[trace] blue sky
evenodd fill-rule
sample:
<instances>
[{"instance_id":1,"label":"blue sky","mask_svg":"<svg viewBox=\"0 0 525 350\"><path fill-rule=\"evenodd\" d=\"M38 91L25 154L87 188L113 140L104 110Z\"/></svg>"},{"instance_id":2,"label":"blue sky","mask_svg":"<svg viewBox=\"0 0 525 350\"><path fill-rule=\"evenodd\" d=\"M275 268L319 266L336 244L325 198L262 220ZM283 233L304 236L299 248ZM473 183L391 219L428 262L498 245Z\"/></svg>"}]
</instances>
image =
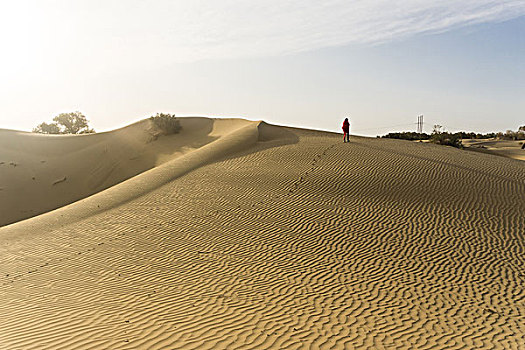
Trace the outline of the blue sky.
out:
<instances>
[{"instance_id":1,"label":"blue sky","mask_svg":"<svg viewBox=\"0 0 525 350\"><path fill-rule=\"evenodd\" d=\"M179 115L232 116L302 127L339 131L341 119L349 115L354 134L374 135L396 130L414 130L418 114L424 114L428 132L435 123L453 131L459 129L485 132L514 129L525 123L525 1L445 0L436 5L431 1L333 0L322 2L289 0L245 1L238 0L212 1L79 1L72 2L43 0L5 3L0 12L0 38L6 48L0 59L0 128L27 130L61 112L80 110L87 116L94 128L100 131L120 127L158 112L169 112Z\"/></svg>"}]
</instances>

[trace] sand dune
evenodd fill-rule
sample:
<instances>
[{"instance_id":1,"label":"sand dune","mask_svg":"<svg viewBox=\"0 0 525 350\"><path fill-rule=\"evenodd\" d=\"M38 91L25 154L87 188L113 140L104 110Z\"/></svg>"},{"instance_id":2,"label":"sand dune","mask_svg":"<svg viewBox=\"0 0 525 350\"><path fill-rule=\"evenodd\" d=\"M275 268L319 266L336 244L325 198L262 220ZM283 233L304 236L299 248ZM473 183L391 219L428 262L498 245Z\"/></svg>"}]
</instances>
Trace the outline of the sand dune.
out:
<instances>
[{"instance_id":1,"label":"sand dune","mask_svg":"<svg viewBox=\"0 0 525 350\"><path fill-rule=\"evenodd\" d=\"M67 197L68 206L0 228L0 349L268 349L431 349L519 349L525 347L525 162L428 144L385 139L354 138L346 145L337 134L273 126L260 122L190 119L181 134L129 146L128 130L143 136L148 127L141 123L108 134L55 139L47 142L71 142L54 161L53 172L34 173L52 189L37 189L54 199L58 186L66 186L79 199L120 181L124 181L81 200ZM11 147L5 162L20 162L20 166L0 169L20 172L2 181L4 187L19 183L24 164L37 164L46 154L43 138L4 130L1 137L25 137L43 150L35 155L24 146ZM105 144L111 144L124 165L111 170L111 156L101 157ZM126 170L135 154L147 149L140 169ZM89 159L89 165L75 177L76 158ZM193 124L208 125L207 129L195 127L195 136L188 136ZM88 171L105 162L109 165L98 172ZM17 203L29 203L23 194ZM2 212L9 204L2 197Z\"/></svg>"},{"instance_id":2,"label":"sand dune","mask_svg":"<svg viewBox=\"0 0 525 350\"><path fill-rule=\"evenodd\" d=\"M521 148L524 141L514 141L500 140L488 139L486 140L463 140L463 145L469 150L481 152L505 157L518 160L525 161L525 151Z\"/></svg>"},{"instance_id":3,"label":"sand dune","mask_svg":"<svg viewBox=\"0 0 525 350\"><path fill-rule=\"evenodd\" d=\"M0 226L28 218L57 208L94 194L148 170L174 160L205 146L235 132L241 128L253 123L239 119L230 119L216 120L205 118L182 118L183 133L161 137L149 119L115 131L89 135L45 135L5 130L0 130L0 189L0 213Z\"/></svg>"}]
</instances>

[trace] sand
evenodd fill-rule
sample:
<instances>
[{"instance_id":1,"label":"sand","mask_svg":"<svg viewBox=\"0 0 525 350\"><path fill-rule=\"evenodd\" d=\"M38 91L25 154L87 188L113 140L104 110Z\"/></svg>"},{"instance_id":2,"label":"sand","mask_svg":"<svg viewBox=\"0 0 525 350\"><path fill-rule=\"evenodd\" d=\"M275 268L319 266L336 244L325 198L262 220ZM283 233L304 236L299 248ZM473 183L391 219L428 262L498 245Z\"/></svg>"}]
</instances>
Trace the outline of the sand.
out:
<instances>
[{"instance_id":1,"label":"sand","mask_svg":"<svg viewBox=\"0 0 525 350\"><path fill-rule=\"evenodd\" d=\"M238 119L223 119L215 122L211 119L203 118L184 118L180 121L185 132L175 135L159 137L159 132L148 119L115 131L89 135L44 135L0 129L0 199L0 226L19 221L52 210L94 194L148 170L181 157L247 125L249 122Z\"/></svg>"},{"instance_id":2,"label":"sand","mask_svg":"<svg viewBox=\"0 0 525 350\"><path fill-rule=\"evenodd\" d=\"M338 134L273 126L261 122L189 118L180 134L149 140L150 126L145 121L110 133L86 136L52 137L2 130L0 140L10 137L9 147L2 143L0 155L8 163L0 165L2 220L9 223L32 215L18 213L26 205L40 215L0 228L0 349L219 349L223 348L294 349L519 349L525 347L525 162L437 145L396 140L354 137L346 144ZM32 186L31 175L42 181L14 196L11 187ZM145 154L136 167L131 169L136 154ZM40 169L41 159L54 166ZM47 209L71 203L54 211Z\"/></svg>"},{"instance_id":3,"label":"sand","mask_svg":"<svg viewBox=\"0 0 525 350\"><path fill-rule=\"evenodd\" d=\"M473 139L471 140L463 140L462 142L466 149L473 151L482 152L486 153L505 157L518 160L525 161L525 150L521 149L522 146L525 141L523 140L519 141L501 140L494 139L478 140Z\"/></svg>"}]
</instances>

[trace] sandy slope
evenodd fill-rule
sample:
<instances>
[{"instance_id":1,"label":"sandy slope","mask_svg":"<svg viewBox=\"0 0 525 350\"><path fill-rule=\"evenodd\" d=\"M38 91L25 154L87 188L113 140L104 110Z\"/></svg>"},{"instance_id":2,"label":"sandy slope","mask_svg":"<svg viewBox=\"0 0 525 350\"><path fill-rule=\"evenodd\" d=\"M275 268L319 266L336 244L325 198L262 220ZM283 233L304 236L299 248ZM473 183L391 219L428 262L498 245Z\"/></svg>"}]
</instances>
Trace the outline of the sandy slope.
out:
<instances>
[{"instance_id":1,"label":"sandy slope","mask_svg":"<svg viewBox=\"0 0 525 350\"><path fill-rule=\"evenodd\" d=\"M0 226L28 218L68 204L103 190L132 177L204 146L251 123L245 120L235 119L214 120L205 118L182 118L182 132L176 135L158 137L159 132L148 119L115 131L90 135L44 135L6 130L0 130Z\"/></svg>"},{"instance_id":2,"label":"sandy slope","mask_svg":"<svg viewBox=\"0 0 525 350\"><path fill-rule=\"evenodd\" d=\"M463 145L469 150L487 153L490 154L497 155L509 158L525 161L525 150L521 149L522 145L524 141L510 141L502 140L488 139L486 140L463 140Z\"/></svg>"},{"instance_id":3,"label":"sandy slope","mask_svg":"<svg viewBox=\"0 0 525 350\"><path fill-rule=\"evenodd\" d=\"M340 135L271 126L262 123L229 121L215 140L95 195L52 212L0 228L0 349L94 349L317 348L331 349L432 348L519 349L525 347L525 163L499 157L428 144L382 139L353 138L351 144L342 144Z\"/></svg>"}]
</instances>

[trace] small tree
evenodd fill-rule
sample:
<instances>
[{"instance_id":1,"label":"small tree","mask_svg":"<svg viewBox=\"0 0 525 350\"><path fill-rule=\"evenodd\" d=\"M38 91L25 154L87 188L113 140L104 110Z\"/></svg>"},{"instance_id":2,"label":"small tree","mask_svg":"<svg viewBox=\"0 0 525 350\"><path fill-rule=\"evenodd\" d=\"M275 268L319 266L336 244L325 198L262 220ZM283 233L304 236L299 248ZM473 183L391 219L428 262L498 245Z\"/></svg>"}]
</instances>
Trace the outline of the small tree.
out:
<instances>
[{"instance_id":1,"label":"small tree","mask_svg":"<svg viewBox=\"0 0 525 350\"><path fill-rule=\"evenodd\" d=\"M89 128L87 119L82 113L77 111L78 112L62 113L52 119L54 123L42 123L36 127L33 131L38 133L57 134L76 134L95 133L95 129Z\"/></svg>"},{"instance_id":2,"label":"small tree","mask_svg":"<svg viewBox=\"0 0 525 350\"><path fill-rule=\"evenodd\" d=\"M67 134L92 133L95 130L89 129L88 124L87 118L81 113L77 111L77 112L66 113L62 113L52 119L57 124L62 126L62 133Z\"/></svg>"}]
</instances>

